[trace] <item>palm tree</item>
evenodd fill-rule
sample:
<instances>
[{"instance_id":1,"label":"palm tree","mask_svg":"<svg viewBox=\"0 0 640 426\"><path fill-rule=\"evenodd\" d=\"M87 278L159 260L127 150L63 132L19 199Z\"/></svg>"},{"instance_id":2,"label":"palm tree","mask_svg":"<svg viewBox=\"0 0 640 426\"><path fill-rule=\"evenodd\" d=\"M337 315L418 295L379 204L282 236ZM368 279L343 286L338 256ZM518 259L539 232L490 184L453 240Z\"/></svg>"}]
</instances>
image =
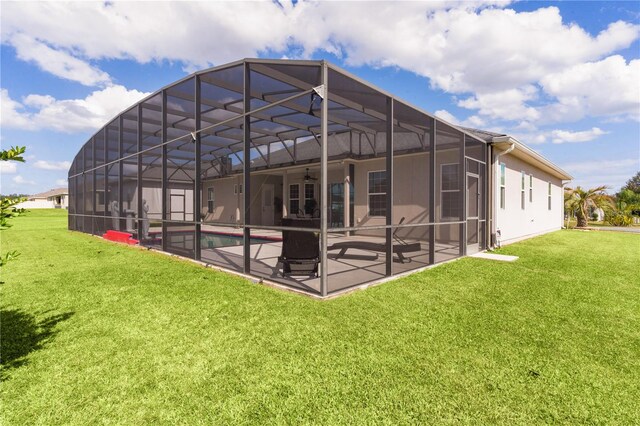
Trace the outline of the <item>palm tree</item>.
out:
<instances>
[{"instance_id":1,"label":"palm tree","mask_svg":"<svg viewBox=\"0 0 640 426\"><path fill-rule=\"evenodd\" d=\"M579 186L574 189L570 188L565 188L565 208L570 211L575 212L577 219L577 227L587 227L588 211L589 207L607 209L613 207L613 199L604 191L608 188L605 186L601 186L585 190Z\"/></svg>"}]
</instances>

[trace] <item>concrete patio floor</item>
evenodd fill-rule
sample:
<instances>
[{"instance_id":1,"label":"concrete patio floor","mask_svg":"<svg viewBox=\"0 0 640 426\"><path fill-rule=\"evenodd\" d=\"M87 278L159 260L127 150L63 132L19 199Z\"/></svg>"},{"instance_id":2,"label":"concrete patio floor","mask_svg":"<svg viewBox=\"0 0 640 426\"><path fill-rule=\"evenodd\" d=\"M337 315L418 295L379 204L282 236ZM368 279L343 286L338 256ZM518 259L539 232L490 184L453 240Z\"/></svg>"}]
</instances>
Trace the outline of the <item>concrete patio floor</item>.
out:
<instances>
[{"instance_id":1,"label":"concrete patio floor","mask_svg":"<svg viewBox=\"0 0 640 426\"><path fill-rule=\"evenodd\" d=\"M386 257L385 253L350 248L344 256L337 258L339 251L334 249L328 253L328 289L330 293L363 284L380 280L385 278L385 263ZM320 278L305 276L282 276L282 265L278 265L278 257L281 253L282 246L280 241L253 243L250 248L251 264L251 274L273 282L286 285L297 289L316 294L320 293ZM201 248L201 261L242 272L243 260L243 245L236 245L218 248ZM419 242L422 250L404 254L406 259L403 264L395 255L392 270L394 275L429 266L428 242L424 241L406 240L407 243ZM435 263L443 262L459 256L458 245L436 244ZM379 237L359 236L345 236L341 234L329 234L329 245L346 241L365 241L375 243L384 243L384 239ZM251 237L281 238L280 231L252 229ZM232 228L212 226L203 226L203 231L218 233L233 233L241 236L241 230Z\"/></svg>"},{"instance_id":2,"label":"concrete patio floor","mask_svg":"<svg viewBox=\"0 0 640 426\"><path fill-rule=\"evenodd\" d=\"M277 262L282 250L281 231L251 228L252 243L250 249L250 275L312 294L320 294L320 278L306 275L282 276L282 265ZM332 293L365 284L385 280L386 254L381 252L351 248L342 256L338 258L339 250L328 251L328 292ZM215 247L201 246L201 261L213 265L237 272L243 273L243 260L242 229L231 226L202 225L202 232L210 235L231 236L230 240L224 239L225 246ZM404 253L404 263L395 255L392 264L392 275L398 275L430 266L429 259L428 240L406 238L402 240L407 244L420 243L420 251ZM170 252L192 258L193 242L193 227L173 227L171 229ZM460 257L458 244L436 242L434 257L436 264ZM328 247L335 243L353 241L380 244L385 243L385 238L359 235L346 236L342 233L331 233L328 237ZM157 230L149 232L154 238L145 242L144 245L160 250L162 245Z\"/></svg>"}]
</instances>

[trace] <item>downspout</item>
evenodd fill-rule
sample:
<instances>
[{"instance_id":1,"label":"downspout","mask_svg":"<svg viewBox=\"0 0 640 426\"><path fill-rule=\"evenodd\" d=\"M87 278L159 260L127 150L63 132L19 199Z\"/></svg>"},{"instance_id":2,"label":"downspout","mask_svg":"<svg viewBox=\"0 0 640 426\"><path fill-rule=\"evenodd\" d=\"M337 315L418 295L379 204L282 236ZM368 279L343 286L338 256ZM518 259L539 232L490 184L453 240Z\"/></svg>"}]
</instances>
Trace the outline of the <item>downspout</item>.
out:
<instances>
[{"instance_id":1,"label":"downspout","mask_svg":"<svg viewBox=\"0 0 640 426\"><path fill-rule=\"evenodd\" d=\"M511 140L507 141L503 141L511 144L506 150L493 154L492 171L490 174L491 183L490 187L491 195L490 200L493 200L490 204L491 211L489 216L491 219L491 241L490 248L492 249L496 247L497 239L497 234L500 232L496 225L497 223L497 213L500 208L498 198L495 194L496 185L499 162L500 157L513 151L516 145L514 141ZM491 148L492 152L494 151L494 144L498 138L494 138Z\"/></svg>"}]
</instances>

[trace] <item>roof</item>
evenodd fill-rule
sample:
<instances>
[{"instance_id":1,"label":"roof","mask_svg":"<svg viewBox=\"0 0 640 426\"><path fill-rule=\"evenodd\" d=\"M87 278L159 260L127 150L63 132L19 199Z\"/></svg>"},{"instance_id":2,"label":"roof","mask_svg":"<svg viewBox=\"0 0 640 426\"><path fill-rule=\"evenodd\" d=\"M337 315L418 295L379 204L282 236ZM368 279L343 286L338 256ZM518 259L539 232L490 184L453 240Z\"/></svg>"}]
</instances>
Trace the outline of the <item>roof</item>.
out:
<instances>
[{"instance_id":1,"label":"roof","mask_svg":"<svg viewBox=\"0 0 640 426\"><path fill-rule=\"evenodd\" d=\"M64 195L68 195L69 193L68 188L56 188L48 191L32 195L28 198L47 198L55 196Z\"/></svg>"},{"instance_id":2,"label":"roof","mask_svg":"<svg viewBox=\"0 0 640 426\"><path fill-rule=\"evenodd\" d=\"M194 73L158 90L124 111L109 122L91 137L76 156L69 171L70 178L121 160L135 166L138 145L141 141L143 170L147 176L155 167L159 176L163 152L157 147L166 146L171 179L193 180L196 170L194 158L196 145L191 142L199 137L203 178L220 176L239 167L244 156L244 133L245 107L250 110L250 155L255 167L270 167L291 161L295 163L319 160L321 151L318 137L321 127L322 76L328 80L327 137L334 140L329 153L330 158L375 156L385 150L383 134L387 131L387 117L393 104L395 144L405 152L425 149L432 120L439 123L437 133L460 134L494 145L515 139L503 134L455 126L407 102L324 60L244 59ZM569 179L570 175L519 142L519 152L515 154L537 161L563 179ZM268 165L266 153L275 153Z\"/></svg>"},{"instance_id":3,"label":"roof","mask_svg":"<svg viewBox=\"0 0 640 426\"><path fill-rule=\"evenodd\" d=\"M513 147L510 154L546 172L559 179L568 181L573 179L573 177L561 168L526 145L511 136L506 135L493 138L491 144L492 146L501 150L507 150Z\"/></svg>"},{"instance_id":4,"label":"roof","mask_svg":"<svg viewBox=\"0 0 640 426\"><path fill-rule=\"evenodd\" d=\"M220 167L217 163L226 156L235 163L243 157L243 142L244 102L249 102L251 127L252 158L271 150L284 149L281 145L312 136L317 136L321 128L321 97L322 71L326 66L329 92L327 133L333 135L348 132L368 137L363 143L373 147L372 152L383 152L384 145L372 139L387 130L388 99L393 99L396 128L415 134L416 144L425 146L424 136L428 131L432 120L442 123L442 131L465 132L416 107L325 61L278 60L270 59L246 59L196 72L157 91L125 110L95 133L76 156L68 173L70 178L121 159L132 162L138 147L137 131L142 134L143 165L145 169L161 162L159 145L167 145L172 165L194 174L192 138L197 134L201 145L202 164L212 163L212 167ZM199 107L195 106L196 95L200 99ZM195 94L196 82L200 84L200 90ZM124 152L120 154L120 142Z\"/></svg>"},{"instance_id":5,"label":"roof","mask_svg":"<svg viewBox=\"0 0 640 426\"><path fill-rule=\"evenodd\" d=\"M573 180L572 176L551 161L544 157L528 146L514 137L507 134L457 126L459 128L486 142L499 149L504 150L508 149L513 145L514 149L510 154L526 162L544 170L557 178L564 180Z\"/></svg>"},{"instance_id":6,"label":"roof","mask_svg":"<svg viewBox=\"0 0 640 426\"><path fill-rule=\"evenodd\" d=\"M484 130L470 128L459 126L455 126L460 129L477 137L487 142L491 142L494 137L507 136L506 134L497 133Z\"/></svg>"}]
</instances>

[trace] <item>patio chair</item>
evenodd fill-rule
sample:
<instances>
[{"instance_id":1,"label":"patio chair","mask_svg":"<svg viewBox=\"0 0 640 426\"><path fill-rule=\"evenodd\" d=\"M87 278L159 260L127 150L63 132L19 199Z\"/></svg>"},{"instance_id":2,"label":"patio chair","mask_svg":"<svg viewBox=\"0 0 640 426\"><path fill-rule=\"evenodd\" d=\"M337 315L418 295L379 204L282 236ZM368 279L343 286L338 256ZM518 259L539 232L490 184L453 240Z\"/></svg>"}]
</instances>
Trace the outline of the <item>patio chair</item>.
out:
<instances>
[{"instance_id":1,"label":"patio chair","mask_svg":"<svg viewBox=\"0 0 640 426\"><path fill-rule=\"evenodd\" d=\"M301 275L318 276L318 265L320 262L319 232L309 232L290 230L282 230L282 249L281 254L278 258L278 262L282 264L282 276L293 275ZM300 227L309 228L320 228L320 219L282 218L282 226Z\"/></svg>"},{"instance_id":2,"label":"patio chair","mask_svg":"<svg viewBox=\"0 0 640 426\"><path fill-rule=\"evenodd\" d=\"M328 251L335 250L341 250L335 257L337 259L343 257L349 249L354 249L377 252L386 252L386 244L367 241L345 241L335 243L328 247L327 248ZM421 243L408 243L401 238L395 236L400 228L396 228L392 236L394 241L392 245L392 253L396 255L400 263L404 263L409 260L403 255L406 253L421 251ZM402 217L398 224L401 225L404 221L406 217Z\"/></svg>"}]
</instances>

